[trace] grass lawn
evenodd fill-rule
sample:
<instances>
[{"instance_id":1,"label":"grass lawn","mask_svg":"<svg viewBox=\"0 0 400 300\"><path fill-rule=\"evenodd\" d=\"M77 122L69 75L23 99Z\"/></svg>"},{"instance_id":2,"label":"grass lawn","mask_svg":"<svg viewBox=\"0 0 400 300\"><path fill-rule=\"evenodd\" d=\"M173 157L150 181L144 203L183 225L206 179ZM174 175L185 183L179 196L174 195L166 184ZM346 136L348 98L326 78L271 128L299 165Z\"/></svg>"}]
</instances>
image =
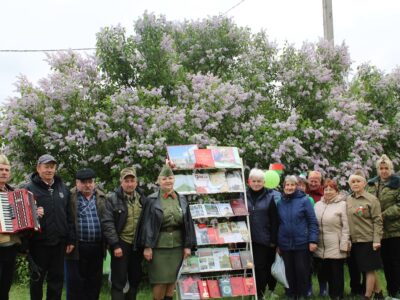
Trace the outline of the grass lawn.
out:
<instances>
[{"instance_id":1,"label":"grass lawn","mask_svg":"<svg viewBox=\"0 0 400 300\"><path fill-rule=\"evenodd\" d=\"M23 285L14 284L11 289L10 296L10 300L29 300L29 286ZM152 299L150 286L144 283L137 297L138 300L150 300ZM103 288L102 289L100 299L103 300L107 300L111 299L110 295L110 291L107 280L104 280ZM348 270L346 266L345 275L345 295L350 293ZM386 284L384 276L382 271L378 272L381 286L384 291L384 295L386 295ZM313 289L314 295L318 295L318 285L317 280L315 276L313 276ZM278 284L275 292L282 298L284 294L284 290L282 285ZM309 299L329 299L329 297L318 297L316 296ZM358 298L345 297L345 299L356 299ZM65 299L65 288L63 294L63 299ZM241 297L236 297L237 299L241 299ZM228 299L233 299L232 297Z\"/></svg>"}]
</instances>

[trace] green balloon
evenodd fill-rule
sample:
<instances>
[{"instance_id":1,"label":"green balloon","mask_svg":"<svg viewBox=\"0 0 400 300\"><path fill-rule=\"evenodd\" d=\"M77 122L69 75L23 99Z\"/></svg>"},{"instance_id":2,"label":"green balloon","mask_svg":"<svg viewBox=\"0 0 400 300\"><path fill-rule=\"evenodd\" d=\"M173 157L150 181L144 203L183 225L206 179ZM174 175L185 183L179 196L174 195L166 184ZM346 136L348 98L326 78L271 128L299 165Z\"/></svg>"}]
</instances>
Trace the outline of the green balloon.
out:
<instances>
[{"instance_id":1,"label":"green balloon","mask_svg":"<svg viewBox=\"0 0 400 300\"><path fill-rule=\"evenodd\" d=\"M271 189L276 188L279 184L280 180L280 176L279 175L276 171L270 170L269 170L265 172L264 179L265 181L264 186L267 188Z\"/></svg>"}]
</instances>

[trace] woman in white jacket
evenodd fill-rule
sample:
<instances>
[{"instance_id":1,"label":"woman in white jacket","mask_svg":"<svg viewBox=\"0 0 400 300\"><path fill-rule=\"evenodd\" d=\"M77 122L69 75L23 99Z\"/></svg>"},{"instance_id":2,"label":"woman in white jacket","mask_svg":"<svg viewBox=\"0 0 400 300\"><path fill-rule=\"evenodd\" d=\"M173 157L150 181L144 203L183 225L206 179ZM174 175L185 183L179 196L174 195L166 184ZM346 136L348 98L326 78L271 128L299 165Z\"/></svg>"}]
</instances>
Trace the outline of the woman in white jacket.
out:
<instances>
[{"instance_id":1,"label":"woman in white jacket","mask_svg":"<svg viewBox=\"0 0 400 300\"><path fill-rule=\"evenodd\" d=\"M322 199L315 204L315 211L319 226L320 231L318 247L314 255L316 258L317 268L318 272L322 272L322 276L328 280L329 293L330 299L343 299L344 287L344 275L343 266L349 250L350 241L349 236L349 229L347 217L346 196L339 193L337 185L333 180L327 179L324 184L324 195Z\"/></svg>"}]
</instances>

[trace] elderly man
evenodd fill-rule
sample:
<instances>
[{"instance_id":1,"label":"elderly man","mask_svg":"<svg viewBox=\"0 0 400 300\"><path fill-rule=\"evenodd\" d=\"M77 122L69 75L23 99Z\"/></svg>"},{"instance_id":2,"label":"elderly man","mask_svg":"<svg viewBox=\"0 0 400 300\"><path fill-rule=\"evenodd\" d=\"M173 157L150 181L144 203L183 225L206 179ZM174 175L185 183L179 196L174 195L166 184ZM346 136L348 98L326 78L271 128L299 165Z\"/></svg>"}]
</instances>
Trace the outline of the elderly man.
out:
<instances>
[{"instance_id":1,"label":"elderly man","mask_svg":"<svg viewBox=\"0 0 400 300\"><path fill-rule=\"evenodd\" d=\"M111 255L111 279L112 285L111 294L112 300L135 299L142 273L141 264L143 256L141 251L135 251L134 246L139 218L145 198L137 189L138 185L136 171L133 167L129 167L122 170L120 174L120 186L113 192L107 195L105 212L102 217L102 224L105 238L110 247ZM122 292L128 279L130 287L126 295Z\"/></svg>"},{"instance_id":2,"label":"elderly man","mask_svg":"<svg viewBox=\"0 0 400 300\"><path fill-rule=\"evenodd\" d=\"M44 213L43 217L40 219L41 231L33 234L29 242L29 249L32 259L41 270L39 278L31 278L30 285L30 292L32 300L42 299L43 293L43 284L45 277L47 281L47 300L57 299L61 299L63 285L64 257L65 253L71 253L74 248L75 240L75 235L73 223L71 216L69 198L69 191L63 182L60 177L56 176L57 160L51 155L45 154L39 157L37 164L36 172L31 175L30 180L26 188L33 193L37 201L37 205L43 207Z\"/></svg>"},{"instance_id":3,"label":"elderly man","mask_svg":"<svg viewBox=\"0 0 400 300\"><path fill-rule=\"evenodd\" d=\"M318 171L310 171L308 175L308 187L306 191L306 193L312 197L316 203L320 200L323 195L323 185L322 174Z\"/></svg>"},{"instance_id":4,"label":"elderly man","mask_svg":"<svg viewBox=\"0 0 400 300\"><path fill-rule=\"evenodd\" d=\"M99 298L102 281L102 273L103 261L105 250L102 234L100 215L104 213L106 195L100 189L96 188L95 177L95 172L89 168L78 170L76 176L76 187L71 189L70 203L72 215L75 223L77 237L74 250L67 256L66 267L67 265L67 293L69 299L97 300Z\"/></svg>"},{"instance_id":5,"label":"elderly man","mask_svg":"<svg viewBox=\"0 0 400 300\"><path fill-rule=\"evenodd\" d=\"M15 269L15 265L16 257L18 250L18 245L22 242L17 234L0 234L0 299L9 299L9 291L12 283L13 275ZM0 154L0 192L8 192L13 190L13 188L7 184L10 178L10 173L11 167L9 161L6 156Z\"/></svg>"}]
</instances>

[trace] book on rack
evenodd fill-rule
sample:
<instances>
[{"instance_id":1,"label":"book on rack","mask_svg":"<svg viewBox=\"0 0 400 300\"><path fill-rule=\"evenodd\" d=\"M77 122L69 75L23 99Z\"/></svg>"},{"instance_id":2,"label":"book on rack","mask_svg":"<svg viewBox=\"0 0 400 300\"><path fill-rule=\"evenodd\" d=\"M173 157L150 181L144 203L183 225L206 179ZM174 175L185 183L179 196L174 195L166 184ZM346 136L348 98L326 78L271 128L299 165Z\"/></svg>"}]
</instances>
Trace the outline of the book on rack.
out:
<instances>
[{"instance_id":1,"label":"book on rack","mask_svg":"<svg viewBox=\"0 0 400 300\"><path fill-rule=\"evenodd\" d=\"M252 268L254 264L253 265L253 260L252 256L251 251L247 250L244 250L240 251L240 257L241 263L243 268Z\"/></svg>"},{"instance_id":2,"label":"book on rack","mask_svg":"<svg viewBox=\"0 0 400 300\"><path fill-rule=\"evenodd\" d=\"M224 247L220 248L214 248L213 251L213 255L215 263L216 269L219 270L228 270L232 269L231 266L229 256L229 252L228 248Z\"/></svg>"},{"instance_id":3,"label":"book on rack","mask_svg":"<svg viewBox=\"0 0 400 300\"><path fill-rule=\"evenodd\" d=\"M239 221L236 223L240 233L244 242L250 242L250 237L249 232L247 228L246 222L244 221Z\"/></svg>"},{"instance_id":4,"label":"book on rack","mask_svg":"<svg viewBox=\"0 0 400 300\"><path fill-rule=\"evenodd\" d=\"M210 298L221 298L221 293L219 287L218 281L216 280L209 279L208 281L207 279L207 285L210 296Z\"/></svg>"},{"instance_id":5,"label":"book on rack","mask_svg":"<svg viewBox=\"0 0 400 300\"><path fill-rule=\"evenodd\" d=\"M216 217L220 216L220 213L218 208L218 204L216 203L204 203L203 205L207 215L207 217Z\"/></svg>"},{"instance_id":6,"label":"book on rack","mask_svg":"<svg viewBox=\"0 0 400 300\"><path fill-rule=\"evenodd\" d=\"M229 192L229 188L228 183L226 179L226 175L224 171L217 171L219 172L214 172L209 174L210 182L210 193L220 193Z\"/></svg>"},{"instance_id":7,"label":"book on rack","mask_svg":"<svg viewBox=\"0 0 400 300\"><path fill-rule=\"evenodd\" d=\"M182 266L182 273L192 273L199 272L200 270L199 261L199 257L195 255L192 255L184 259Z\"/></svg>"},{"instance_id":8,"label":"book on rack","mask_svg":"<svg viewBox=\"0 0 400 300\"><path fill-rule=\"evenodd\" d=\"M176 176L175 174L174 190L181 193L188 194L192 194L196 193L196 189L193 177L192 175L177 174Z\"/></svg>"},{"instance_id":9,"label":"book on rack","mask_svg":"<svg viewBox=\"0 0 400 300\"><path fill-rule=\"evenodd\" d=\"M228 203L218 203L217 206L218 206L219 214L222 217L229 217L234 215L233 211L230 204Z\"/></svg>"},{"instance_id":10,"label":"book on rack","mask_svg":"<svg viewBox=\"0 0 400 300\"><path fill-rule=\"evenodd\" d=\"M223 242L223 241L220 240L217 228L212 227L208 227L207 230L209 242L211 244L219 244Z\"/></svg>"},{"instance_id":11,"label":"book on rack","mask_svg":"<svg viewBox=\"0 0 400 300\"><path fill-rule=\"evenodd\" d=\"M197 254L199 258L199 261L200 271L209 271L214 270L216 269L215 260L213 254L213 248L207 248L200 248L197 250Z\"/></svg>"},{"instance_id":12,"label":"book on rack","mask_svg":"<svg viewBox=\"0 0 400 300\"><path fill-rule=\"evenodd\" d=\"M192 204L189 206L190 208L191 215L193 219L202 218L203 218L207 217L207 213L205 209L203 204Z\"/></svg>"},{"instance_id":13,"label":"book on rack","mask_svg":"<svg viewBox=\"0 0 400 300\"><path fill-rule=\"evenodd\" d=\"M192 176L194 176L194 180L195 190L197 193L210 193L210 185L211 185L210 181L210 177L208 173L196 173Z\"/></svg>"},{"instance_id":14,"label":"book on rack","mask_svg":"<svg viewBox=\"0 0 400 300\"><path fill-rule=\"evenodd\" d=\"M232 296L240 296L245 294L244 281L243 282L244 278L242 277L230 277L230 282L232 290Z\"/></svg>"},{"instance_id":15,"label":"book on rack","mask_svg":"<svg viewBox=\"0 0 400 300\"><path fill-rule=\"evenodd\" d=\"M256 293L255 285L254 281L254 277L245 277L244 279L243 277L244 293L246 295L255 295Z\"/></svg>"},{"instance_id":16,"label":"book on rack","mask_svg":"<svg viewBox=\"0 0 400 300\"><path fill-rule=\"evenodd\" d=\"M230 253L230 257L231 268L234 269L242 269L241 259L240 257L240 253L238 252L232 252L234 253Z\"/></svg>"},{"instance_id":17,"label":"book on rack","mask_svg":"<svg viewBox=\"0 0 400 300\"><path fill-rule=\"evenodd\" d=\"M248 215L248 211L245 204L244 199L231 199L230 202L231 207L233 212L235 216L239 216Z\"/></svg>"},{"instance_id":18,"label":"book on rack","mask_svg":"<svg viewBox=\"0 0 400 300\"><path fill-rule=\"evenodd\" d=\"M219 278L218 281L219 286L222 298L223 297L228 297L232 296L232 289L230 283L230 278L226 276Z\"/></svg>"},{"instance_id":19,"label":"book on rack","mask_svg":"<svg viewBox=\"0 0 400 300\"><path fill-rule=\"evenodd\" d=\"M181 298L184 299L199 299L200 297L199 290L197 282L200 278L197 276L182 276L178 283L180 291Z\"/></svg>"},{"instance_id":20,"label":"book on rack","mask_svg":"<svg viewBox=\"0 0 400 300\"><path fill-rule=\"evenodd\" d=\"M239 222L229 222L230 230L230 236L229 238L236 243L241 242L245 242L244 237L243 237L241 232L241 228L238 223Z\"/></svg>"},{"instance_id":21,"label":"book on rack","mask_svg":"<svg viewBox=\"0 0 400 300\"><path fill-rule=\"evenodd\" d=\"M212 155L212 151L209 149L196 149L194 150L195 162L195 168L213 168L215 167L214 160Z\"/></svg>"},{"instance_id":22,"label":"book on rack","mask_svg":"<svg viewBox=\"0 0 400 300\"><path fill-rule=\"evenodd\" d=\"M199 148L198 147L197 145L193 144L189 145L185 145L167 146L167 153L169 160L170 160L174 163L176 168L179 169L193 169L195 165L195 158L194 151Z\"/></svg>"},{"instance_id":23,"label":"book on rack","mask_svg":"<svg viewBox=\"0 0 400 300\"><path fill-rule=\"evenodd\" d=\"M195 224L195 230L196 240L198 245L204 245L209 244L208 233L207 228L205 224Z\"/></svg>"},{"instance_id":24,"label":"book on rack","mask_svg":"<svg viewBox=\"0 0 400 300\"><path fill-rule=\"evenodd\" d=\"M208 149L211 149L213 158L214 160L215 167L220 168L241 168L242 166L242 162L240 158L238 148L236 147L229 147L211 146L207 146Z\"/></svg>"},{"instance_id":25,"label":"book on rack","mask_svg":"<svg viewBox=\"0 0 400 300\"><path fill-rule=\"evenodd\" d=\"M226 173L226 178L228 185L229 191L232 192L243 192L244 190L243 183L240 171L231 171Z\"/></svg>"},{"instance_id":26,"label":"book on rack","mask_svg":"<svg viewBox=\"0 0 400 300\"><path fill-rule=\"evenodd\" d=\"M210 296L207 285L207 281L205 280L198 280L197 282L199 290L200 295L200 299L209 299L210 297Z\"/></svg>"}]
</instances>

